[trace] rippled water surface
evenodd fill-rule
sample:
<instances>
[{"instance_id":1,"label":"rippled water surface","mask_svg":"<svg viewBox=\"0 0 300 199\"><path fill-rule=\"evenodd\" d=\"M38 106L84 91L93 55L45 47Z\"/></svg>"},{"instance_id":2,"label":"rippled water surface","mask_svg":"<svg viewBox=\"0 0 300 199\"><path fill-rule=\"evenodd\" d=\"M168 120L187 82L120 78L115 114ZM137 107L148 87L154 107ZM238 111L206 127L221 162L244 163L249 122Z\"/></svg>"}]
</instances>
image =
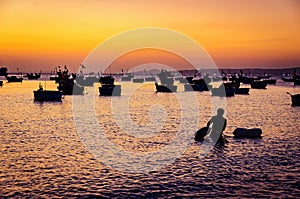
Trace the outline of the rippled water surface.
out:
<instances>
[{"instance_id":1,"label":"rippled water surface","mask_svg":"<svg viewBox=\"0 0 300 199\"><path fill-rule=\"evenodd\" d=\"M61 103L37 103L33 101L33 90L38 88L38 81L25 81L21 83L9 83L0 88L1 109L0 134L0 196L21 197L119 197L123 198L138 197L248 197L300 197L300 152L299 148L300 130L299 116L300 107L291 107L291 98L285 92L300 93L300 87L294 87L287 83L279 83L275 86L268 86L266 90L250 90L250 95L237 95L231 98L226 98L226 117L229 122L225 132L228 142L224 147L214 147L206 153L205 157L199 158L204 145L193 142L193 133L207 122L212 115L213 109L210 92L193 93L184 92L181 84L177 95L171 94L154 93L154 84L138 84L122 83L122 97L98 97L97 86L88 88L85 96L66 96ZM263 132L263 139L234 139L232 133L236 127L250 128L255 127L261 128ZM100 132L107 142L92 152L82 132L90 132L96 143ZM145 160L148 154L162 151L168 149L158 157L167 157L159 161ZM110 145L119 150L118 157L108 150ZM46 85L48 89L54 89L57 85L48 81ZM171 157L175 154L176 158L167 164L162 161ZM79 116L83 118L81 127L78 121L73 119ZM101 158L95 155L94 151L102 152ZM73 107L75 101L78 108L76 113ZM128 164L130 154L135 156ZM125 89L134 90L131 94ZM193 99L199 104L195 107ZM129 100L123 105L124 98ZM225 100L215 99L221 103ZM198 123L191 122L196 118ZM186 122L183 129L182 122ZM186 104L182 105L183 100Z\"/></svg>"}]
</instances>

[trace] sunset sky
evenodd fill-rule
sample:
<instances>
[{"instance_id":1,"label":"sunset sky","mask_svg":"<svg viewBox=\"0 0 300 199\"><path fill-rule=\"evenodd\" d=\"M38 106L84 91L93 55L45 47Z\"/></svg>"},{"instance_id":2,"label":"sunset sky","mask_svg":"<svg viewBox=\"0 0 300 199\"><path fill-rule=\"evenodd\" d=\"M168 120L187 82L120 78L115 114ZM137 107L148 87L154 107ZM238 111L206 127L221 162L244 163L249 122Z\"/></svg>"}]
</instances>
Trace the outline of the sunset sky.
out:
<instances>
[{"instance_id":1,"label":"sunset sky","mask_svg":"<svg viewBox=\"0 0 300 199\"><path fill-rule=\"evenodd\" d=\"M37 70L50 71L57 65L67 65L71 71L75 71L91 51L98 45L110 37L124 31L144 27L160 27L175 30L187 35L203 46L220 68L279 68L300 66L300 1L294 0L254 0L250 1L232 0L223 1L219 0L206 1L196 0L173 0L167 1L153 0L149 1L143 0L112 0L108 1L94 0L80 1L68 0L64 1L54 0L50 1L42 0L0 0L0 66L7 66L10 72L16 71L17 67L24 72Z\"/></svg>"}]
</instances>

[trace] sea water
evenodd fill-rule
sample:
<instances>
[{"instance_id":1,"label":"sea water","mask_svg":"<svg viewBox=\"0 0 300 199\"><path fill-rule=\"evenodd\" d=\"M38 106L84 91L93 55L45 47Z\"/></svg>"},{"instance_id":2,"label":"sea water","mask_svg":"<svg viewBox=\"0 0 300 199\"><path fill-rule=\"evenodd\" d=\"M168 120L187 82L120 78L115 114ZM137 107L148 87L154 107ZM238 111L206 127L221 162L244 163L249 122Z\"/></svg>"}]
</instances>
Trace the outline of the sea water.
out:
<instances>
[{"instance_id":1,"label":"sea water","mask_svg":"<svg viewBox=\"0 0 300 199\"><path fill-rule=\"evenodd\" d=\"M203 127L214 113L210 92L183 92L183 85L178 84L178 94L166 93L156 93L154 84L148 83L142 84L122 83L122 97L99 97L98 84L86 89L86 94L82 96L65 96L61 102L50 102L38 103L33 101L33 90L38 89L39 81L25 81L21 83L7 83L0 87L0 196L21 197L119 197L123 198L136 197L279 197L300 197L300 152L299 148L300 130L300 107L292 107L290 96L285 92L300 93L300 87L295 87L291 84L278 81L277 85L268 85L266 89L260 90L250 89L249 95L239 95L219 100L226 103L226 116L228 123L224 133L228 142L223 146L211 147L203 156L199 156L205 145L193 141L194 132L199 128ZM234 139L232 132L236 127L253 128L262 128L262 139ZM94 144L96 145L100 135L106 139L94 152L85 137L85 131L95 136ZM164 160L149 159L145 161L142 157L152 153L159 153L165 149L169 149L160 156L168 155ZM49 90L56 89L56 83L48 81L41 84ZM118 155L113 154L109 149L113 146L119 149ZM196 107L192 101L188 103L179 99L197 99ZM179 139L175 146L169 147L174 139ZM183 105L189 114L183 117ZM127 163L129 155L136 156ZM102 157L97 156L97 151L102 151ZM76 112L73 106L77 106L81 112ZM120 103L125 97L128 103ZM178 138L181 132L187 132L183 136ZM187 124L182 128L183 120ZM128 93L128 88L134 91ZM85 119L75 121L80 117ZM192 122L196 117L197 123Z\"/></svg>"}]
</instances>

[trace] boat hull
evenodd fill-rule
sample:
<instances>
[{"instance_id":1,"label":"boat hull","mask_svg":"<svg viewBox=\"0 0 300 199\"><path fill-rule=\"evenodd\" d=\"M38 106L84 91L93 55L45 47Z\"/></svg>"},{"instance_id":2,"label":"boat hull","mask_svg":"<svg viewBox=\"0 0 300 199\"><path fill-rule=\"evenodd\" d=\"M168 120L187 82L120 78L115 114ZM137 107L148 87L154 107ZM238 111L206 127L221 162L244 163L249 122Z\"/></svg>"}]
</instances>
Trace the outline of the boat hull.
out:
<instances>
[{"instance_id":1,"label":"boat hull","mask_svg":"<svg viewBox=\"0 0 300 199\"><path fill-rule=\"evenodd\" d=\"M144 78L134 78L136 79L132 79L133 83L143 83L144 82Z\"/></svg>"},{"instance_id":2,"label":"boat hull","mask_svg":"<svg viewBox=\"0 0 300 199\"><path fill-rule=\"evenodd\" d=\"M7 68L5 67L0 67L0 76L7 76L8 72L7 74Z\"/></svg>"},{"instance_id":3,"label":"boat hull","mask_svg":"<svg viewBox=\"0 0 300 199\"><path fill-rule=\"evenodd\" d=\"M200 91L200 92L204 91L208 91L208 89L207 85L203 85L191 84L185 84L184 86L184 90L187 91Z\"/></svg>"},{"instance_id":4,"label":"boat hull","mask_svg":"<svg viewBox=\"0 0 300 199\"><path fill-rule=\"evenodd\" d=\"M275 85L277 80L275 79L267 79L263 81L267 82L266 83L270 85L271 83L271 85Z\"/></svg>"},{"instance_id":5,"label":"boat hull","mask_svg":"<svg viewBox=\"0 0 300 199\"><path fill-rule=\"evenodd\" d=\"M300 94L295 94L297 95L291 95L292 105L293 106L300 106Z\"/></svg>"},{"instance_id":6,"label":"boat hull","mask_svg":"<svg viewBox=\"0 0 300 199\"><path fill-rule=\"evenodd\" d=\"M22 77L12 76L6 76L6 78L8 82L8 83L15 82L22 82L23 80L23 78Z\"/></svg>"},{"instance_id":7,"label":"boat hull","mask_svg":"<svg viewBox=\"0 0 300 199\"><path fill-rule=\"evenodd\" d=\"M256 89L266 89L267 83L264 81L255 81L251 83L251 88Z\"/></svg>"},{"instance_id":8,"label":"boat hull","mask_svg":"<svg viewBox=\"0 0 300 199\"><path fill-rule=\"evenodd\" d=\"M295 79L294 81L294 85L300 85L300 77L299 79Z\"/></svg>"},{"instance_id":9,"label":"boat hull","mask_svg":"<svg viewBox=\"0 0 300 199\"><path fill-rule=\"evenodd\" d=\"M145 82L155 82L156 80L156 78L154 77L145 77Z\"/></svg>"},{"instance_id":10,"label":"boat hull","mask_svg":"<svg viewBox=\"0 0 300 199\"><path fill-rule=\"evenodd\" d=\"M248 95L249 93L250 88L237 88L239 89L235 89L235 94L244 95Z\"/></svg>"},{"instance_id":11,"label":"boat hull","mask_svg":"<svg viewBox=\"0 0 300 199\"><path fill-rule=\"evenodd\" d=\"M103 86L99 87L99 90L100 96L121 96L121 86L119 85L101 85Z\"/></svg>"},{"instance_id":12,"label":"boat hull","mask_svg":"<svg viewBox=\"0 0 300 199\"><path fill-rule=\"evenodd\" d=\"M281 77L281 79L285 82L293 82L294 81L292 77Z\"/></svg>"},{"instance_id":13,"label":"boat hull","mask_svg":"<svg viewBox=\"0 0 300 199\"><path fill-rule=\"evenodd\" d=\"M61 101L62 99L62 92L60 91L52 91L40 90L36 90L38 91L34 91L34 100L37 101Z\"/></svg>"},{"instance_id":14,"label":"boat hull","mask_svg":"<svg viewBox=\"0 0 300 199\"><path fill-rule=\"evenodd\" d=\"M213 88L211 89L212 95L212 96L227 97L231 97L235 96L235 89L233 88L227 88L225 89L221 87L222 88Z\"/></svg>"},{"instance_id":15,"label":"boat hull","mask_svg":"<svg viewBox=\"0 0 300 199\"><path fill-rule=\"evenodd\" d=\"M175 85L161 85L155 84L156 88L156 92L160 92L167 93L177 92L177 86Z\"/></svg>"},{"instance_id":16,"label":"boat hull","mask_svg":"<svg viewBox=\"0 0 300 199\"><path fill-rule=\"evenodd\" d=\"M57 87L59 91L62 91L63 95L83 95L84 93L84 87L81 86L74 82L74 79L59 79L59 86Z\"/></svg>"},{"instance_id":17,"label":"boat hull","mask_svg":"<svg viewBox=\"0 0 300 199\"><path fill-rule=\"evenodd\" d=\"M28 80L38 80L41 76L41 74L27 74L26 76Z\"/></svg>"},{"instance_id":18,"label":"boat hull","mask_svg":"<svg viewBox=\"0 0 300 199\"><path fill-rule=\"evenodd\" d=\"M101 78L96 77L92 77L94 76L90 77L89 77L80 76L76 77L76 82L81 86L91 87L95 84L93 83L99 82L99 79Z\"/></svg>"}]
</instances>

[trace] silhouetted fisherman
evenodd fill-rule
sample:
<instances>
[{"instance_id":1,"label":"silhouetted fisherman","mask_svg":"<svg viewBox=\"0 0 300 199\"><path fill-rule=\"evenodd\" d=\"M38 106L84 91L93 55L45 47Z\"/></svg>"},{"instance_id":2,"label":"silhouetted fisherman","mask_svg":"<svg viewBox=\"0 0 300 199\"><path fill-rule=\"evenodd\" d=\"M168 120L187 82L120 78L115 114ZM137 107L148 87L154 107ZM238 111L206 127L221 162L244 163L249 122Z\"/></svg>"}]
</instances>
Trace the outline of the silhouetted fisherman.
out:
<instances>
[{"instance_id":1,"label":"silhouetted fisherman","mask_svg":"<svg viewBox=\"0 0 300 199\"><path fill-rule=\"evenodd\" d=\"M223 143L224 141L223 136L222 134L226 127L227 123L227 119L223 117L225 110L221 108L220 107L217 111L217 115L213 116L207 124L207 128L209 128L210 125L212 125L211 130L210 136L213 140L215 142L219 143Z\"/></svg>"}]
</instances>

